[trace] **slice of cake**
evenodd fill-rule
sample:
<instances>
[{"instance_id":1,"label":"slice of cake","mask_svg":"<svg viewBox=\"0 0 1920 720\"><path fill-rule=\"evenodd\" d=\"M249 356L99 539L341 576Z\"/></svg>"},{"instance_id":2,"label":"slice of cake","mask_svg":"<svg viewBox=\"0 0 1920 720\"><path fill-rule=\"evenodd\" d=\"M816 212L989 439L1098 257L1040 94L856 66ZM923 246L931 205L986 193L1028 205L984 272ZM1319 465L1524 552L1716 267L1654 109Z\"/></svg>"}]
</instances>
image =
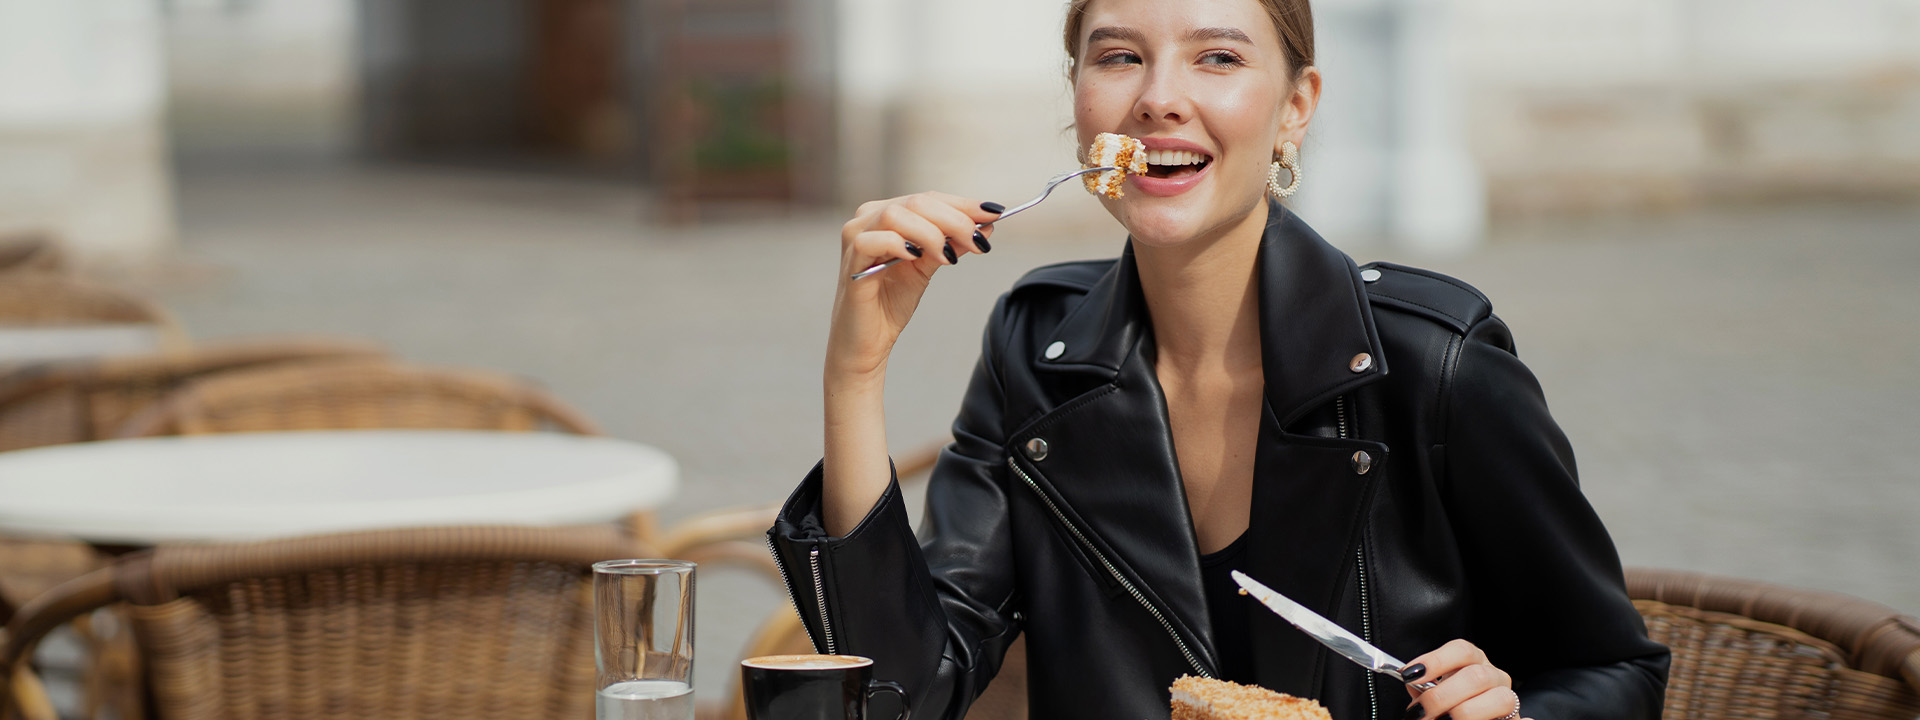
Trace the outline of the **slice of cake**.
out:
<instances>
[{"instance_id":1,"label":"slice of cake","mask_svg":"<svg viewBox=\"0 0 1920 720\"><path fill-rule=\"evenodd\" d=\"M1255 686L1242 685L1228 681L1183 676L1172 683L1172 720L1333 720L1327 710L1314 700L1294 697Z\"/></svg>"},{"instance_id":2,"label":"slice of cake","mask_svg":"<svg viewBox=\"0 0 1920 720\"><path fill-rule=\"evenodd\" d=\"M1086 174L1081 176L1089 192L1116 200L1123 195L1121 186L1127 173L1144 174L1147 170L1146 149L1142 141L1128 136L1114 133L1100 133L1095 138L1089 149L1085 168L1113 166L1118 169Z\"/></svg>"}]
</instances>

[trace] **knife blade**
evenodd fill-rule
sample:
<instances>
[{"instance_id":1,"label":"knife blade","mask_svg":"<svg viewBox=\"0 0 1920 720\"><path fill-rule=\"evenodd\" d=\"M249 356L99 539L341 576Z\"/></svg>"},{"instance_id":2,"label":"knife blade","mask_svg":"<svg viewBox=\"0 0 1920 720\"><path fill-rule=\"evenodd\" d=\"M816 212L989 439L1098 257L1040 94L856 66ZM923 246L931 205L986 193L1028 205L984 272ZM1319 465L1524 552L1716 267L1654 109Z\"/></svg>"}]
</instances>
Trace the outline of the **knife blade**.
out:
<instances>
[{"instance_id":1,"label":"knife blade","mask_svg":"<svg viewBox=\"0 0 1920 720\"><path fill-rule=\"evenodd\" d=\"M1229 575L1242 587L1242 593L1251 595L1288 622L1338 654L1372 671L1392 677L1404 683L1409 682L1402 673L1405 663L1362 639L1351 632L1235 569ZM1422 691L1433 688L1438 682L1428 681L1412 685Z\"/></svg>"}]
</instances>

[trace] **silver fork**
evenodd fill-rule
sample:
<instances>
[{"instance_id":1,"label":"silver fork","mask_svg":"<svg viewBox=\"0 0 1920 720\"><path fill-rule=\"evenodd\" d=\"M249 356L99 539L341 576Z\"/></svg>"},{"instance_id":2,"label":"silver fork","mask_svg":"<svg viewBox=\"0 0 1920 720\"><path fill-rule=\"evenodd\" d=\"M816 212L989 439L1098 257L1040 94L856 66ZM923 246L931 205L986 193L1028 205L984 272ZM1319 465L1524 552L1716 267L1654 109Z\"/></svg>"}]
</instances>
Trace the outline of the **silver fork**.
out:
<instances>
[{"instance_id":1,"label":"silver fork","mask_svg":"<svg viewBox=\"0 0 1920 720\"><path fill-rule=\"evenodd\" d=\"M1056 186L1068 180L1088 173L1120 169L1114 166L1084 168L1061 174L1049 179L1039 195L1025 203L1006 209L993 221L977 224L976 228L996 223L1018 213L1034 207L1047 198ZM876 264L849 277L853 280L857 280L874 274L886 268L902 261L907 258L895 258Z\"/></svg>"}]
</instances>

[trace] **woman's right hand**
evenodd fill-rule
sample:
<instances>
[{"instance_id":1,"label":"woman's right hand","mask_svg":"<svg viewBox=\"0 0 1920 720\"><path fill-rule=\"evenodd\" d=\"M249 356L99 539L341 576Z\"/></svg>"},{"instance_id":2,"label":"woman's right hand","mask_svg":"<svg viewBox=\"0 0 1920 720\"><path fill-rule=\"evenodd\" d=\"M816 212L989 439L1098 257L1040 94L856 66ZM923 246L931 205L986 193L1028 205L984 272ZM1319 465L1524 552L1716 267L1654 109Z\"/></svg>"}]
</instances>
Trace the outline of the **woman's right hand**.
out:
<instances>
[{"instance_id":1,"label":"woman's right hand","mask_svg":"<svg viewBox=\"0 0 1920 720\"><path fill-rule=\"evenodd\" d=\"M887 489L891 476L885 429L883 396L885 367L895 341L910 319L935 271L967 253L990 251L991 226L976 230L975 224L997 220L1000 207L941 193L923 193L864 204L842 230L842 259L832 318L824 380L825 450L823 460L822 506L827 530L833 536L848 535ZM893 257L907 260L858 281L850 276Z\"/></svg>"},{"instance_id":2,"label":"woman's right hand","mask_svg":"<svg viewBox=\"0 0 1920 720\"><path fill-rule=\"evenodd\" d=\"M880 382L892 347L913 314L934 273L942 266L955 263L962 254L989 252L992 225L976 230L976 224L997 220L999 206L943 193L926 192L863 204L842 229L842 261L829 338L826 371L828 381ZM851 275L896 257L905 261L861 280L851 280Z\"/></svg>"}]
</instances>

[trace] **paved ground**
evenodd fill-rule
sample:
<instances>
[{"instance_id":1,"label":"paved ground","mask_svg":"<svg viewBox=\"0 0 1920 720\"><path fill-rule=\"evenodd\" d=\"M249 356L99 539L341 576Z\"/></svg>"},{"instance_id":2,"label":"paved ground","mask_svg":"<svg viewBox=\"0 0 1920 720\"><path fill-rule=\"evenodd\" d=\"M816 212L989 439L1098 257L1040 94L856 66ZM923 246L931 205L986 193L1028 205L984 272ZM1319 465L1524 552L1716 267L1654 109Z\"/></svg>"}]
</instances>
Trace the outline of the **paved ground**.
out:
<instances>
[{"instance_id":1,"label":"paved ground","mask_svg":"<svg viewBox=\"0 0 1920 720\"><path fill-rule=\"evenodd\" d=\"M1629 564L1697 569L1841 591L1920 612L1920 324L1920 205L1746 207L1650 218L1508 224L1472 256L1432 261L1355 248L1356 257L1418 262L1475 283L1494 299L1579 452L1584 483ZM497 368L536 378L620 435L657 445L680 458L687 486L665 519L723 506L780 499L818 455L818 375L840 218L767 217L670 230L644 224L645 205L629 190L604 185L415 169L196 172L179 183L184 258L151 282L199 337L318 331L375 338L416 361ZM1118 228L1051 233L1044 205L1025 227L1004 228L993 253L944 272L898 351L890 394L890 436L902 450L943 433L978 348L979 326L998 292L1036 263L1116 253ZM770 585L751 578L718 576L703 581L701 687L717 691L744 624L778 605Z\"/></svg>"}]
</instances>

